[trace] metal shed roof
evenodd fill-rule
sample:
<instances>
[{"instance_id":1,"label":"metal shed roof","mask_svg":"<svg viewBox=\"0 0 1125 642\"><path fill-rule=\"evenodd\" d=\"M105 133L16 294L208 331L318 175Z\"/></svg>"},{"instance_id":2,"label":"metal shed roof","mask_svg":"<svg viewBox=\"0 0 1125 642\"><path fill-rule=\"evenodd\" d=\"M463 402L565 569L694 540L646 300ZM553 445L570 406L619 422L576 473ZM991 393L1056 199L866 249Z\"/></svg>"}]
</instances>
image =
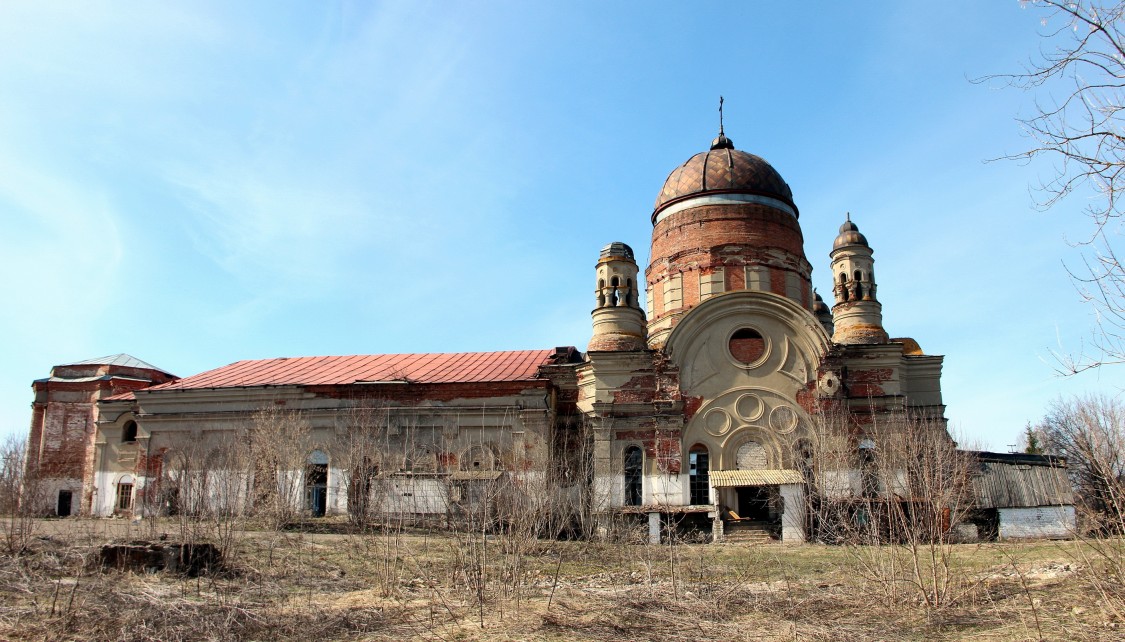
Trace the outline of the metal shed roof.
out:
<instances>
[{"instance_id":1,"label":"metal shed roof","mask_svg":"<svg viewBox=\"0 0 1125 642\"><path fill-rule=\"evenodd\" d=\"M972 478L975 505L980 508L1027 507L1069 505L1073 503L1073 491L1065 467L1019 463L1007 463L983 461L980 465L980 473Z\"/></svg>"},{"instance_id":2,"label":"metal shed roof","mask_svg":"<svg viewBox=\"0 0 1125 642\"><path fill-rule=\"evenodd\" d=\"M710 481L712 486L717 488L724 487L755 486L790 484L802 484L804 480L800 472L792 469L765 470L758 469L752 470L710 471Z\"/></svg>"}]
</instances>

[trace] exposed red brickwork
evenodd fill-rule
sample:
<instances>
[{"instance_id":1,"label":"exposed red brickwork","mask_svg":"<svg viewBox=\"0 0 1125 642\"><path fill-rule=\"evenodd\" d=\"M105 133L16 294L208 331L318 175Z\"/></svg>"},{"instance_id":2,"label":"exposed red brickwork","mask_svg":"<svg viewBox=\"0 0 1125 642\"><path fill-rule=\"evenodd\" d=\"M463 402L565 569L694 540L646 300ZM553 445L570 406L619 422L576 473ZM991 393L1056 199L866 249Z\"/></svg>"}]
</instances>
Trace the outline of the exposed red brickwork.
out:
<instances>
[{"instance_id":1,"label":"exposed red brickwork","mask_svg":"<svg viewBox=\"0 0 1125 642\"><path fill-rule=\"evenodd\" d=\"M769 272L770 288L771 292L784 296L786 295L786 272L784 271L770 268Z\"/></svg>"},{"instance_id":2,"label":"exposed red brickwork","mask_svg":"<svg viewBox=\"0 0 1125 642\"><path fill-rule=\"evenodd\" d=\"M459 457L456 453L446 452L438 452L436 455L437 464L440 470L447 471L457 470L459 465Z\"/></svg>"},{"instance_id":3,"label":"exposed red brickwork","mask_svg":"<svg viewBox=\"0 0 1125 642\"><path fill-rule=\"evenodd\" d=\"M33 382L35 398L30 438L28 472L45 478L74 480L83 484L81 512L88 511L93 489L94 460L98 401L172 380L172 375L157 370L106 364L77 364L54 367L50 377Z\"/></svg>"},{"instance_id":4,"label":"exposed red brickwork","mask_svg":"<svg viewBox=\"0 0 1125 642\"><path fill-rule=\"evenodd\" d=\"M765 340L759 333L753 330L744 328L736 331L729 341L728 348L733 357L743 363L750 364L757 362L765 352Z\"/></svg>"},{"instance_id":5,"label":"exposed red brickwork","mask_svg":"<svg viewBox=\"0 0 1125 642\"><path fill-rule=\"evenodd\" d=\"M683 408L685 423L690 422L704 402L704 398L701 396L683 396Z\"/></svg>"},{"instance_id":6,"label":"exposed red brickwork","mask_svg":"<svg viewBox=\"0 0 1125 642\"><path fill-rule=\"evenodd\" d=\"M892 379L893 371L889 368L878 368L874 369L849 369L844 382L850 398L858 398L877 397L885 394L882 384Z\"/></svg>"},{"instance_id":7,"label":"exposed red brickwork","mask_svg":"<svg viewBox=\"0 0 1125 642\"><path fill-rule=\"evenodd\" d=\"M700 281L701 269L690 269L683 272L682 285L682 300L685 304L684 307L688 307L688 302L694 302L691 304L697 304L700 300ZM704 263L699 266L703 267Z\"/></svg>"},{"instance_id":8,"label":"exposed red brickwork","mask_svg":"<svg viewBox=\"0 0 1125 642\"><path fill-rule=\"evenodd\" d=\"M726 291L731 291L742 290L746 288L746 278L744 266L732 265L730 268L726 269L724 277L724 287Z\"/></svg>"},{"instance_id":9,"label":"exposed red brickwork","mask_svg":"<svg viewBox=\"0 0 1125 642\"><path fill-rule=\"evenodd\" d=\"M699 278L721 267L725 269L724 284L729 291L746 288L744 269L746 265L769 265L770 291L784 296L786 273L797 273L806 284L811 270L804 255L802 234L795 218L789 214L758 204L726 204L696 207L676 213L658 222L654 227L651 250L652 259L646 273L649 294L653 299L653 316L649 323L661 321L668 316L687 311L700 303ZM665 308L664 284L675 275L682 275L681 307ZM800 304L807 305L807 296Z\"/></svg>"},{"instance_id":10,"label":"exposed red brickwork","mask_svg":"<svg viewBox=\"0 0 1125 642\"><path fill-rule=\"evenodd\" d=\"M816 382L814 381L809 383L797 391L795 402L809 414L818 414L823 408L822 404L820 403L816 394Z\"/></svg>"},{"instance_id":11,"label":"exposed red brickwork","mask_svg":"<svg viewBox=\"0 0 1125 642\"><path fill-rule=\"evenodd\" d=\"M646 343L644 339L638 336L615 335L608 335L604 334L595 336L592 338L588 346L588 351L634 351L646 348Z\"/></svg>"},{"instance_id":12,"label":"exposed red brickwork","mask_svg":"<svg viewBox=\"0 0 1125 642\"><path fill-rule=\"evenodd\" d=\"M659 472L667 474L679 474L681 470L681 464L680 435L679 431L661 431L655 430L639 430L617 431L615 437L619 441L640 441L646 457L655 462Z\"/></svg>"}]
</instances>

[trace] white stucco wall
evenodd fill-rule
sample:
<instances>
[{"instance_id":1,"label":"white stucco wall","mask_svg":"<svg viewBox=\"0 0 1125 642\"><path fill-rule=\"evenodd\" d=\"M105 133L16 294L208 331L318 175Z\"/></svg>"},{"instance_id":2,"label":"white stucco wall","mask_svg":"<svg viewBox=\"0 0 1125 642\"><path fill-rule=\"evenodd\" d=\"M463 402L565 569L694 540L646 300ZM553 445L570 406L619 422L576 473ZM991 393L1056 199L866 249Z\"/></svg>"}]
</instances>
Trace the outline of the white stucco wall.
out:
<instances>
[{"instance_id":1,"label":"white stucco wall","mask_svg":"<svg viewBox=\"0 0 1125 642\"><path fill-rule=\"evenodd\" d=\"M1028 508L999 508L999 539L1042 538L1064 538L1072 536L1075 530L1075 511L1073 506L1047 506Z\"/></svg>"}]
</instances>

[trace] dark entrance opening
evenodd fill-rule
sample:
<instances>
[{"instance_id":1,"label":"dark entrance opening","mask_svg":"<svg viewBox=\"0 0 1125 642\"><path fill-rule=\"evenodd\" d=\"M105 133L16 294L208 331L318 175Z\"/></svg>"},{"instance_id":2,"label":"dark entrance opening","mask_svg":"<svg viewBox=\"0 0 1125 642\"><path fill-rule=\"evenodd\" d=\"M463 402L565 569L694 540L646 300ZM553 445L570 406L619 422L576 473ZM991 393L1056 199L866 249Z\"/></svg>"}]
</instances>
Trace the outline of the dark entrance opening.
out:
<instances>
[{"instance_id":1,"label":"dark entrance opening","mask_svg":"<svg viewBox=\"0 0 1125 642\"><path fill-rule=\"evenodd\" d=\"M327 464L313 464L308 466L306 473L306 506L313 517L323 517L326 513L327 485Z\"/></svg>"},{"instance_id":2,"label":"dark entrance opening","mask_svg":"<svg viewBox=\"0 0 1125 642\"><path fill-rule=\"evenodd\" d=\"M738 513L742 518L750 520L769 520L769 510L770 488L762 486L737 487Z\"/></svg>"},{"instance_id":3,"label":"dark entrance opening","mask_svg":"<svg viewBox=\"0 0 1125 642\"><path fill-rule=\"evenodd\" d=\"M72 491L68 490L60 490L59 492L57 506L57 515L63 517L70 516L72 509Z\"/></svg>"}]
</instances>

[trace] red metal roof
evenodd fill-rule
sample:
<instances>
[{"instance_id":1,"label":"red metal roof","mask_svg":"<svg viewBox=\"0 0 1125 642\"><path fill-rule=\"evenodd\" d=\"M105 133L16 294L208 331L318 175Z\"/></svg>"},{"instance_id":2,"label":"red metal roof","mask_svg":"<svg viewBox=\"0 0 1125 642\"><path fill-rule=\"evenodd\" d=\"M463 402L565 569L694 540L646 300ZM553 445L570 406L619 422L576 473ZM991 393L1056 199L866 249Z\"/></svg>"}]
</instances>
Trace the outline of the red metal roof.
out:
<instances>
[{"instance_id":1,"label":"red metal roof","mask_svg":"<svg viewBox=\"0 0 1125 642\"><path fill-rule=\"evenodd\" d=\"M428 384L506 382L535 380L538 367L549 362L555 350L526 350L501 352L366 355L280 358L260 360L245 360L185 378L152 387L145 390L168 390L281 385L342 385L379 382L404 382Z\"/></svg>"}]
</instances>

